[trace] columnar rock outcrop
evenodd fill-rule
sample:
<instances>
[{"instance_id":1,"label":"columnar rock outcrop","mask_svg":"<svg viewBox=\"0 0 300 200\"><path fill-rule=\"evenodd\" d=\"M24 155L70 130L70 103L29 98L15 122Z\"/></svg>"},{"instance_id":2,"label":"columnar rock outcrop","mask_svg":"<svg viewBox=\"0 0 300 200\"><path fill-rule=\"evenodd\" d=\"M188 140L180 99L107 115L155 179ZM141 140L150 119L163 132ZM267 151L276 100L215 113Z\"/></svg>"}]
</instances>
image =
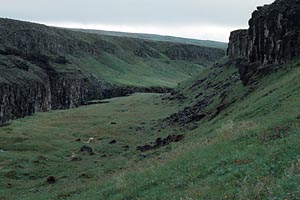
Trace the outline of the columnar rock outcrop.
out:
<instances>
[{"instance_id":1,"label":"columnar rock outcrop","mask_svg":"<svg viewBox=\"0 0 300 200\"><path fill-rule=\"evenodd\" d=\"M257 10L253 12L252 17L249 21L248 35L245 31L236 31L231 34L228 52L229 58L234 58L242 56L252 63L257 62L265 64L280 64L300 57L300 0L277 0L272 4L257 8Z\"/></svg>"},{"instance_id":2,"label":"columnar rock outcrop","mask_svg":"<svg viewBox=\"0 0 300 200\"><path fill-rule=\"evenodd\" d=\"M228 47L227 54L232 58L234 58L247 57L248 53L248 30L235 30L237 31L233 31L230 36L230 42Z\"/></svg>"}]
</instances>

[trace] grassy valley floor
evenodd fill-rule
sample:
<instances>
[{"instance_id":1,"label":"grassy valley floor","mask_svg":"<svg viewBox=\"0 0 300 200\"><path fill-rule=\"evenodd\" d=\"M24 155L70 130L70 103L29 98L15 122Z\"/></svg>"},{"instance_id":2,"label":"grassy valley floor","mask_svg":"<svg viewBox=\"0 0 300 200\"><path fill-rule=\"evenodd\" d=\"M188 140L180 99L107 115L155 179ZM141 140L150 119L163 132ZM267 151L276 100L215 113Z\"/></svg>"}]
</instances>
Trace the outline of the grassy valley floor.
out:
<instances>
[{"instance_id":1,"label":"grassy valley floor","mask_svg":"<svg viewBox=\"0 0 300 200\"><path fill-rule=\"evenodd\" d=\"M172 100L158 94L137 94L127 97L111 99L101 104L81 107L76 109L39 113L33 116L14 121L8 126L0 128L0 195L0 199L113 199L117 200L126 199L171 199L300 199L300 111L299 107L300 87L300 72L299 63L282 66L261 78L256 84L245 86L239 81L231 83L238 69L232 66L209 68L193 80L181 84L178 90L187 99ZM209 97L214 100L203 111L209 116L193 124L194 129L186 128L177 124L169 125L160 121L186 106L192 106L203 97ZM135 147L153 142L159 137L163 138L171 134L185 134L184 140L152 151L140 152ZM87 145L93 148L95 155L80 153L80 149L90 137L94 137L96 141ZM216 110L221 103L227 103L225 108L212 117L209 113ZM50 185L46 180L53 175L56 182ZM71 161L72 153L82 160ZM219 90L226 92L226 98L221 94ZM195 81L202 82L194 87ZM79 137L82 141L76 141ZM226 89L222 88L225 83Z\"/></svg>"},{"instance_id":2,"label":"grassy valley floor","mask_svg":"<svg viewBox=\"0 0 300 200\"><path fill-rule=\"evenodd\" d=\"M14 121L11 125L0 129L0 145L1 149L0 158L0 199L58 199L84 191L89 184L98 180L109 180L112 175L116 173L137 165L144 160L145 156L136 150L137 146L154 141L159 136L165 137L168 131L160 132L152 130L153 125L159 118L166 117L179 108L174 104L162 101L159 94L136 94L132 96L106 100L101 104L80 107L76 109L56 111L48 113L39 113L33 116ZM89 146L93 148L95 155L90 155L78 152L85 143L92 136L95 140ZM48 176L54 176L57 180L57 184L49 185L46 181ZM72 153L81 158L81 161L70 161ZM156 153L147 157L156 157ZM116 139L114 145L109 143ZM81 141L75 141L80 137ZM161 151L165 151L164 147Z\"/></svg>"}]
</instances>

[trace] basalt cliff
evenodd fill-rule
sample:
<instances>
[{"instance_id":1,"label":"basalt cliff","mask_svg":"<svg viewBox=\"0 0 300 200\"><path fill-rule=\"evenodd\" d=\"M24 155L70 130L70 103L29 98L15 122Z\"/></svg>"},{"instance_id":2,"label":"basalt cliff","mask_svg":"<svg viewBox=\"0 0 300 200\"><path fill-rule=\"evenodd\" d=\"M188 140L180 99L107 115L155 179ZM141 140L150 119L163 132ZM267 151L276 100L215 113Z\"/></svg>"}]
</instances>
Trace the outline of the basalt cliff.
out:
<instances>
[{"instance_id":1,"label":"basalt cliff","mask_svg":"<svg viewBox=\"0 0 300 200\"><path fill-rule=\"evenodd\" d=\"M241 77L244 83L247 84L253 75L257 73L257 69L259 65L275 65L282 64L299 59L300 53L300 21L298 20L300 17L300 0L277 0L272 4L259 7L252 13L252 17L249 21L249 29L245 30L238 30L231 33L229 45L227 52L230 59L243 59L244 61L239 65Z\"/></svg>"},{"instance_id":2,"label":"basalt cliff","mask_svg":"<svg viewBox=\"0 0 300 200\"><path fill-rule=\"evenodd\" d=\"M167 122L183 125L190 124L203 120L212 120L229 107L234 104L243 100L253 91L259 86L261 79L279 70L283 70L287 66L293 66L289 63L296 63L300 57L300 0L277 0L272 4L259 7L253 12L252 17L249 21L249 28L245 30L236 30L231 33L227 51L228 58L223 60L216 64L211 69L195 78L184 84L170 96L170 99L176 99L183 103L189 102L185 108L166 119ZM193 98L188 98L193 94Z\"/></svg>"}]
</instances>

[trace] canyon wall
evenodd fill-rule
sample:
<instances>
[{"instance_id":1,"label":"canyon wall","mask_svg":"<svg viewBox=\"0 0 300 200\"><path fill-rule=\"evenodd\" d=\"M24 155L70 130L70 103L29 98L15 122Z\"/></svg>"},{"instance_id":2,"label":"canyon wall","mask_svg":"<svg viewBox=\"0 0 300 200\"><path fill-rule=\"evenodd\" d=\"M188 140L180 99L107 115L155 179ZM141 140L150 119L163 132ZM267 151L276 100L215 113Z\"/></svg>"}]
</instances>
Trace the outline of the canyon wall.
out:
<instances>
[{"instance_id":1,"label":"canyon wall","mask_svg":"<svg viewBox=\"0 0 300 200\"><path fill-rule=\"evenodd\" d=\"M165 56L166 49L170 49L173 44L164 42L163 43L147 41L137 39L123 38L75 32L63 29L49 27L42 25L6 19L0 19L0 126L4 125L10 120L20 118L31 115L36 112L41 112L58 109L65 109L77 107L81 105L85 105L88 101L128 95L135 92L155 92L159 93L170 92L169 88L156 86L142 87L119 85L110 82L99 77L92 71L86 70L88 63L81 64L81 60L87 59L103 59L103 62L107 62L105 55L112 55L119 59L124 59L122 63L128 63L132 60L137 60L137 57L156 59L160 59ZM191 48L197 49L196 54L192 59L196 62L200 61L201 54L204 62L212 62L212 58L205 56L202 52L207 47L195 47L191 45L185 49L187 52ZM224 56L224 50L208 48L213 56L220 57ZM176 55L171 59L189 59L180 55L180 58ZM189 54L182 53L187 57ZM158 60L155 62L162 62Z\"/></svg>"},{"instance_id":2,"label":"canyon wall","mask_svg":"<svg viewBox=\"0 0 300 200\"><path fill-rule=\"evenodd\" d=\"M247 59L250 63L259 62L265 64L281 64L294 59L298 59L300 55L300 0L277 0L272 4L259 7L254 11L250 20L249 21L249 30L235 31L231 33L228 51L228 57L233 58L242 57Z\"/></svg>"}]
</instances>

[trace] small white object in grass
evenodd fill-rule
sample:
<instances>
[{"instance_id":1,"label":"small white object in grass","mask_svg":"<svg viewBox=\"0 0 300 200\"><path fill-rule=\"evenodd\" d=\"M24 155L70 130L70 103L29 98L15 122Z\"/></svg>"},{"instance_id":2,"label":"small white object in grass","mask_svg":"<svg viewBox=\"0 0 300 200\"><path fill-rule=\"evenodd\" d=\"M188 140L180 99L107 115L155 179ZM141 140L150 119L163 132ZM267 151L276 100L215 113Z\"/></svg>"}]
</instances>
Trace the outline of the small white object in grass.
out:
<instances>
[{"instance_id":1,"label":"small white object in grass","mask_svg":"<svg viewBox=\"0 0 300 200\"><path fill-rule=\"evenodd\" d=\"M5 151L1 149L0 148L0 153L4 153Z\"/></svg>"},{"instance_id":2,"label":"small white object in grass","mask_svg":"<svg viewBox=\"0 0 300 200\"><path fill-rule=\"evenodd\" d=\"M89 140L85 143L92 143L94 140L94 138L89 138Z\"/></svg>"}]
</instances>

